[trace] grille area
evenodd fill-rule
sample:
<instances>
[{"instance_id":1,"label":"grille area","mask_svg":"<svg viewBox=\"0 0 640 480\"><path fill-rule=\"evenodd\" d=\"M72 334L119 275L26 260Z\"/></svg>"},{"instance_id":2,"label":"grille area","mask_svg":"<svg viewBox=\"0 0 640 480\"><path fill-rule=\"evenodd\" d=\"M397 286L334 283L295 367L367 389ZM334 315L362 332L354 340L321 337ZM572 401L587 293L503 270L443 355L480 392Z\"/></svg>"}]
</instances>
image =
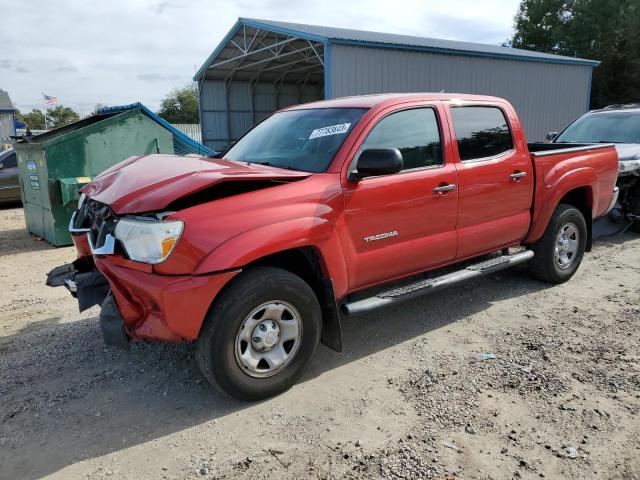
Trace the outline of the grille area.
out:
<instances>
[{"instance_id":1,"label":"grille area","mask_svg":"<svg viewBox=\"0 0 640 480\"><path fill-rule=\"evenodd\" d=\"M100 248L104 246L107 235L109 234L113 235L116 223L118 218L108 205L92 200L87 198L79 210L77 211L73 227L79 229L89 229L88 233L95 248Z\"/></svg>"}]
</instances>

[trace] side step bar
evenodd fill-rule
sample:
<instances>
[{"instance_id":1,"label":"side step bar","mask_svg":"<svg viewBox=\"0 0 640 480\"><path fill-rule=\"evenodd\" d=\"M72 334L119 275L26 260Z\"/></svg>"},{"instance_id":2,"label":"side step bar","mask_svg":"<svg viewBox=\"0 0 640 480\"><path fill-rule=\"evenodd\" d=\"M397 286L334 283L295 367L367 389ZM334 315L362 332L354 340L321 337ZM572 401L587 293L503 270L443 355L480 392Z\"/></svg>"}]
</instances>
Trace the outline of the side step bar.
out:
<instances>
[{"instance_id":1,"label":"side step bar","mask_svg":"<svg viewBox=\"0 0 640 480\"><path fill-rule=\"evenodd\" d=\"M374 296L341 305L343 310L348 316L367 312L385 306L402 301L418 297L467 280L496 272L528 261L535 255L532 250L526 250L512 255L504 255L471 265L461 270L457 271L434 278L422 280L400 287L378 293Z\"/></svg>"}]
</instances>

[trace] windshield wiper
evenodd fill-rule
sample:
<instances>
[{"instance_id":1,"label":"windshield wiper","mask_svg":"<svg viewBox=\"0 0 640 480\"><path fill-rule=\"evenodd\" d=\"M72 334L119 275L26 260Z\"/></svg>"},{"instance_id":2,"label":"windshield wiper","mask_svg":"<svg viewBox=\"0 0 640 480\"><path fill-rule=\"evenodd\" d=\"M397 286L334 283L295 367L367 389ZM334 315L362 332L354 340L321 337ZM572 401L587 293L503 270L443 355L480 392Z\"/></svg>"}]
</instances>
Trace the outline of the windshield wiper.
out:
<instances>
[{"instance_id":1,"label":"windshield wiper","mask_svg":"<svg viewBox=\"0 0 640 480\"><path fill-rule=\"evenodd\" d=\"M272 163L267 161L268 162L249 162L261 165L273 167L280 168L288 170L295 170L293 167L285 165L281 165L275 164Z\"/></svg>"}]
</instances>

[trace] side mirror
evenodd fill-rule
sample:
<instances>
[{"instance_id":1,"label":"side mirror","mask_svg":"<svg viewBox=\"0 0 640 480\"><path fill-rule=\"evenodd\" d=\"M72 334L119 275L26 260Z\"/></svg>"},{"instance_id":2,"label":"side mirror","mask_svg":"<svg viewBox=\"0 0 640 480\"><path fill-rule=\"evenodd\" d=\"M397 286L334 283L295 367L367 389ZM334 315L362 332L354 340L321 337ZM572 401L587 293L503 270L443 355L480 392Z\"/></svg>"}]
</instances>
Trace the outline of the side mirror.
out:
<instances>
[{"instance_id":1,"label":"side mirror","mask_svg":"<svg viewBox=\"0 0 640 480\"><path fill-rule=\"evenodd\" d=\"M556 131L552 132L547 133L546 138L547 141L551 142L558 136L558 132Z\"/></svg>"},{"instance_id":2,"label":"side mirror","mask_svg":"<svg viewBox=\"0 0 640 480\"><path fill-rule=\"evenodd\" d=\"M356 164L356 171L351 172L348 179L353 182L357 182L363 178L370 176L386 175L398 173L403 169L403 158L401 152L395 148L382 148L378 149L367 149L361 152Z\"/></svg>"}]
</instances>

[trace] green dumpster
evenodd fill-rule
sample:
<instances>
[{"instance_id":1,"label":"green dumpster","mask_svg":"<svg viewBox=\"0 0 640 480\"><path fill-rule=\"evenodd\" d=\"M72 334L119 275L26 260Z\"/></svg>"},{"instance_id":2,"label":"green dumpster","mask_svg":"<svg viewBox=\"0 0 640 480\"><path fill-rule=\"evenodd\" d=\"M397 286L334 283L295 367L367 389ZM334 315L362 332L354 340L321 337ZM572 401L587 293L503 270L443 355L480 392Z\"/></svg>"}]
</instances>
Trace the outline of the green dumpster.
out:
<instances>
[{"instance_id":1,"label":"green dumpster","mask_svg":"<svg viewBox=\"0 0 640 480\"><path fill-rule=\"evenodd\" d=\"M27 228L30 232L39 236L56 246L72 244L68 228L71 215L76 208L80 189L99 173L111 166L131 156L156 153L174 154L174 138L172 132L145 114L140 107L95 115L71 124L21 141L15 144L17 154L23 204Z\"/></svg>"}]
</instances>

